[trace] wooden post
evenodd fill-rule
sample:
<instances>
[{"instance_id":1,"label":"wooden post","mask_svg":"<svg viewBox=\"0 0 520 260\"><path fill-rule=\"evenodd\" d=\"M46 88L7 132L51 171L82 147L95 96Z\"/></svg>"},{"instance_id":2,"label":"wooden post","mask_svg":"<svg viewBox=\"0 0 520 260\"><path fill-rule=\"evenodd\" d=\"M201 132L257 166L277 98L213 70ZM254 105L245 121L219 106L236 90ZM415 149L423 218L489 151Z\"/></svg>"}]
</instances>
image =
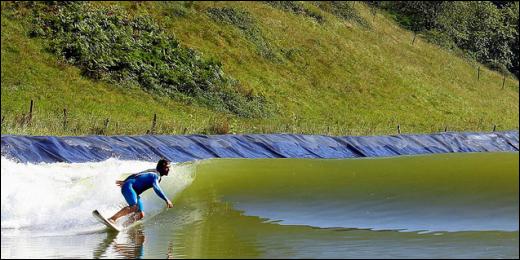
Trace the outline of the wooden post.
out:
<instances>
[{"instance_id":1,"label":"wooden post","mask_svg":"<svg viewBox=\"0 0 520 260\"><path fill-rule=\"evenodd\" d=\"M444 132L447 132L447 126L445 126Z\"/></svg>"},{"instance_id":2,"label":"wooden post","mask_svg":"<svg viewBox=\"0 0 520 260\"><path fill-rule=\"evenodd\" d=\"M5 117L6 116L2 116L1 121L2 126L5 118Z\"/></svg>"},{"instance_id":3,"label":"wooden post","mask_svg":"<svg viewBox=\"0 0 520 260\"><path fill-rule=\"evenodd\" d=\"M155 132L156 122L157 118L155 113L154 112L154 116L151 129L150 132L152 134L156 133Z\"/></svg>"},{"instance_id":4,"label":"wooden post","mask_svg":"<svg viewBox=\"0 0 520 260\"><path fill-rule=\"evenodd\" d=\"M413 39L412 44L413 46L416 38L416 31L414 31L414 36Z\"/></svg>"},{"instance_id":5,"label":"wooden post","mask_svg":"<svg viewBox=\"0 0 520 260\"><path fill-rule=\"evenodd\" d=\"M30 105L30 109L28 117L28 123L31 123L32 119L33 111L33 100L31 99Z\"/></svg>"},{"instance_id":6,"label":"wooden post","mask_svg":"<svg viewBox=\"0 0 520 260\"><path fill-rule=\"evenodd\" d=\"M504 89L505 85L505 78L506 80L505 76L506 75L503 76L502 89Z\"/></svg>"},{"instance_id":7,"label":"wooden post","mask_svg":"<svg viewBox=\"0 0 520 260\"><path fill-rule=\"evenodd\" d=\"M480 66L478 66L478 81L480 78Z\"/></svg>"},{"instance_id":8,"label":"wooden post","mask_svg":"<svg viewBox=\"0 0 520 260\"><path fill-rule=\"evenodd\" d=\"M63 120L63 129L65 130L67 126L67 110L65 107L63 110L64 115Z\"/></svg>"},{"instance_id":9,"label":"wooden post","mask_svg":"<svg viewBox=\"0 0 520 260\"><path fill-rule=\"evenodd\" d=\"M105 122L104 123L104 128L103 133L106 134L109 124L109 118L106 118Z\"/></svg>"},{"instance_id":10,"label":"wooden post","mask_svg":"<svg viewBox=\"0 0 520 260\"><path fill-rule=\"evenodd\" d=\"M494 133L496 130L496 125L494 125L493 130Z\"/></svg>"},{"instance_id":11,"label":"wooden post","mask_svg":"<svg viewBox=\"0 0 520 260\"><path fill-rule=\"evenodd\" d=\"M399 123L397 127L398 134L401 134L400 125Z\"/></svg>"}]
</instances>

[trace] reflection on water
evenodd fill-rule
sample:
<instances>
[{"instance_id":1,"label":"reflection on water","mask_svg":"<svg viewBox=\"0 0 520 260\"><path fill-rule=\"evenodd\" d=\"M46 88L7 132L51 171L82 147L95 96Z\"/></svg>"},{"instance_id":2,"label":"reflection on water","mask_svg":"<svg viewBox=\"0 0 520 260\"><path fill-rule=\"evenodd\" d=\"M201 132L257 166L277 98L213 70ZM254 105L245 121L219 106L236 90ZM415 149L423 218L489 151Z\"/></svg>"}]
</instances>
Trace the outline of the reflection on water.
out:
<instances>
[{"instance_id":1,"label":"reflection on water","mask_svg":"<svg viewBox=\"0 0 520 260\"><path fill-rule=\"evenodd\" d=\"M117 251L120 256L124 256L126 258L142 258L144 254L144 245L145 237L142 229L135 229L129 230L128 235L130 243L129 244L119 243L116 242L114 245L115 250Z\"/></svg>"},{"instance_id":2,"label":"reflection on water","mask_svg":"<svg viewBox=\"0 0 520 260\"><path fill-rule=\"evenodd\" d=\"M106 233L105 239L99 239L99 244L94 250L93 258L276 258L280 257L289 258L375 258L379 257L412 258L513 258L518 257L518 232L481 232L429 233L421 234L414 232L380 231L349 229L323 229L301 226L284 226L274 223L270 223L256 217L245 216L240 212L233 210L227 203L214 202L207 206L207 211L201 212L197 209L188 207L170 211L160 215L142 225L118 234ZM197 214L203 218L189 223L185 221Z\"/></svg>"},{"instance_id":3,"label":"reflection on water","mask_svg":"<svg viewBox=\"0 0 520 260\"><path fill-rule=\"evenodd\" d=\"M378 258L382 257L389 258L518 258L518 253L519 232L445 232L427 233L349 229L324 229L301 226L278 225L257 217L245 216L242 212L234 210L227 202L212 201L207 204L204 211L196 205L190 206L184 205L160 214L133 228L117 233L103 231L87 234L69 236L35 237L29 234L4 235L2 230L2 258L232 258Z\"/></svg>"},{"instance_id":4,"label":"reflection on water","mask_svg":"<svg viewBox=\"0 0 520 260\"><path fill-rule=\"evenodd\" d=\"M107 235L105 239L103 239L97 248L96 247L94 251L93 258L99 259L102 255L106 254L106 251L108 248L113 242L117 235L117 233L115 232L107 232L106 235Z\"/></svg>"},{"instance_id":5,"label":"reflection on water","mask_svg":"<svg viewBox=\"0 0 520 260\"><path fill-rule=\"evenodd\" d=\"M100 244L94 249L94 253L92 257L97 259L106 257L111 258L143 258L144 254L144 248L145 236L142 227L136 227L119 233L108 231L106 233L106 238L102 240Z\"/></svg>"},{"instance_id":6,"label":"reflection on water","mask_svg":"<svg viewBox=\"0 0 520 260\"><path fill-rule=\"evenodd\" d=\"M156 235L161 234L158 240L169 238L174 248L174 258L276 258L280 257L295 258L340 258L351 257L355 258L364 257L372 258L389 257L417 257L422 258L440 257L444 258L457 257L468 258L503 257L508 258L518 256L518 232L479 232L431 233L419 234L415 232L379 231L352 229L322 229L303 226L286 226L268 222L257 217L245 216L241 212L233 210L228 203L214 202L208 204L205 211L196 213L203 217L199 221L177 225L172 225L170 230L162 230L158 227L153 227ZM193 216L193 209L186 208L158 216L156 222L169 222L173 224L172 220L181 219L187 215ZM158 253L162 250L158 248L154 251Z\"/></svg>"}]
</instances>

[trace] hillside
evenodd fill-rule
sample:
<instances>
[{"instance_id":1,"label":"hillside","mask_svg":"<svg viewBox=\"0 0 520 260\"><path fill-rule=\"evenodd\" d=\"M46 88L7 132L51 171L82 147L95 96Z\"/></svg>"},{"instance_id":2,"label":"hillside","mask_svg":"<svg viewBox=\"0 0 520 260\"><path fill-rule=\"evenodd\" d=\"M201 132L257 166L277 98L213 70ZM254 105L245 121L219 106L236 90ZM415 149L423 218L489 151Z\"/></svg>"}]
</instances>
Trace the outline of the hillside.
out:
<instances>
[{"instance_id":1,"label":"hillside","mask_svg":"<svg viewBox=\"0 0 520 260\"><path fill-rule=\"evenodd\" d=\"M119 7L130 16L146 15L153 18L166 33L176 37L181 45L197 50L204 59L220 61L225 74L238 81L243 91L266 98L267 112L256 116L245 116L192 99L176 98L143 90L142 86L128 86L90 77L75 65L67 63L47 50L47 39L30 36L31 22L26 16L31 11L23 8L15 9L2 1L1 68L1 90L2 134L65 135L100 134L145 134L152 126L153 115L157 113L156 134L223 133L291 133L349 135L395 134L398 123L402 133L426 133L442 131L446 128L450 131L491 131L494 125L500 130L518 129L518 79L508 76L504 82L501 74L428 43L419 37L412 43L414 34L401 28L387 15L379 10L374 16L370 8L360 2L349 3L349 12L339 12L331 6L318 6L309 2L288 6L255 2L139 2L90 3L95 7ZM31 98L35 103L31 123L21 117L28 112ZM64 127L63 108L67 108L67 121Z\"/></svg>"}]
</instances>

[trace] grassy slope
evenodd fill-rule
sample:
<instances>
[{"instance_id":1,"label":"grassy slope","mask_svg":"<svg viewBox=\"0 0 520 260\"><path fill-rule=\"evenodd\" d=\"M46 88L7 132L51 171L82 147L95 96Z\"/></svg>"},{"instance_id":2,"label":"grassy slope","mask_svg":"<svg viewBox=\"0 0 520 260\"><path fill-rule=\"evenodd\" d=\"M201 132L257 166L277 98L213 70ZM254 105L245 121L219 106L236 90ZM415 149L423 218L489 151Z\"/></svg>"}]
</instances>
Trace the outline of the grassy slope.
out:
<instances>
[{"instance_id":1,"label":"grassy slope","mask_svg":"<svg viewBox=\"0 0 520 260\"><path fill-rule=\"evenodd\" d=\"M400 28L388 18L379 13L373 22L369 11L363 4L356 4L356 8L372 25L372 29L365 29L322 12L327 20L322 26L307 18L288 13L258 2L198 2L188 16L181 18L168 15L171 9L165 4L145 1L135 9L131 3L117 3L136 13L148 13L156 18L184 44L203 52L206 57L213 56L223 61L225 72L238 79L245 85L265 95L274 102L279 113L269 119L245 119L219 114L201 107L153 97L138 90L127 90L81 77L78 70L68 65L58 65L56 59L43 51L41 42L26 37L20 23L2 18L2 116L6 116L6 123L2 127L2 133L53 134L86 134L95 132L105 118L112 118L108 134L144 133L150 127L153 113L159 114L159 133L203 133L212 117L219 120L225 116L230 118L232 133L282 132L333 134L395 134L395 126L399 123L403 132L425 133L438 131L447 126L449 130L466 131L490 131L495 123L499 129L518 129L518 80L506 79L506 88L502 90L502 75L482 68L481 79L477 80L476 64L470 63L419 39L411 46L412 34ZM277 49L293 50L296 54L278 63L266 60L257 55L255 47L234 27L216 23L205 15L204 8L226 6L242 9L252 14L265 37ZM32 127L15 127L13 123L14 116L27 110L31 97L36 101L36 114ZM63 131L61 126L63 106L68 108L72 117L69 130ZM307 8L316 8L306 3Z\"/></svg>"},{"instance_id":2,"label":"grassy slope","mask_svg":"<svg viewBox=\"0 0 520 260\"><path fill-rule=\"evenodd\" d=\"M208 116L215 114L207 109L183 105L164 98L155 97L138 89L124 89L101 82L94 82L81 76L79 70L72 66L59 64L54 57L42 50L43 42L25 37L21 25L12 21L2 18L2 109L2 116L6 117L6 124L2 125L2 133L39 134L84 134L95 133L96 128L101 127L105 118L110 118L109 133L143 133L151 127L153 114L157 112L159 132L162 127L180 132L194 132L204 131L196 127L207 124ZM31 98L35 101L33 126L16 127L13 122L18 118L20 114L28 112ZM63 110L66 106L68 113L69 127L67 131L63 131Z\"/></svg>"}]
</instances>

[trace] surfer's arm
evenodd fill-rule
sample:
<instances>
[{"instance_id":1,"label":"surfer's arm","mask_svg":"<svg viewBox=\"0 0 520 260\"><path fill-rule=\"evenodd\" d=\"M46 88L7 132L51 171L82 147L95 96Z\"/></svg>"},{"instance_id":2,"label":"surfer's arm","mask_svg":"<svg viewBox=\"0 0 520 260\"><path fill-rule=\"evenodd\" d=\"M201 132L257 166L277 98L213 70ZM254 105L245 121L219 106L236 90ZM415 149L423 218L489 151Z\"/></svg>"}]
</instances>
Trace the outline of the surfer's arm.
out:
<instances>
[{"instance_id":1,"label":"surfer's arm","mask_svg":"<svg viewBox=\"0 0 520 260\"><path fill-rule=\"evenodd\" d=\"M168 208L172 208L173 206L173 205L169 199L166 196L162 190L159 185L158 179L155 179L154 181L153 188L156 194L166 202Z\"/></svg>"},{"instance_id":2,"label":"surfer's arm","mask_svg":"<svg viewBox=\"0 0 520 260\"><path fill-rule=\"evenodd\" d=\"M167 202L169 202L168 198L166 196L159 185L158 179L155 179L153 184L153 188L156 194L162 199Z\"/></svg>"}]
</instances>

